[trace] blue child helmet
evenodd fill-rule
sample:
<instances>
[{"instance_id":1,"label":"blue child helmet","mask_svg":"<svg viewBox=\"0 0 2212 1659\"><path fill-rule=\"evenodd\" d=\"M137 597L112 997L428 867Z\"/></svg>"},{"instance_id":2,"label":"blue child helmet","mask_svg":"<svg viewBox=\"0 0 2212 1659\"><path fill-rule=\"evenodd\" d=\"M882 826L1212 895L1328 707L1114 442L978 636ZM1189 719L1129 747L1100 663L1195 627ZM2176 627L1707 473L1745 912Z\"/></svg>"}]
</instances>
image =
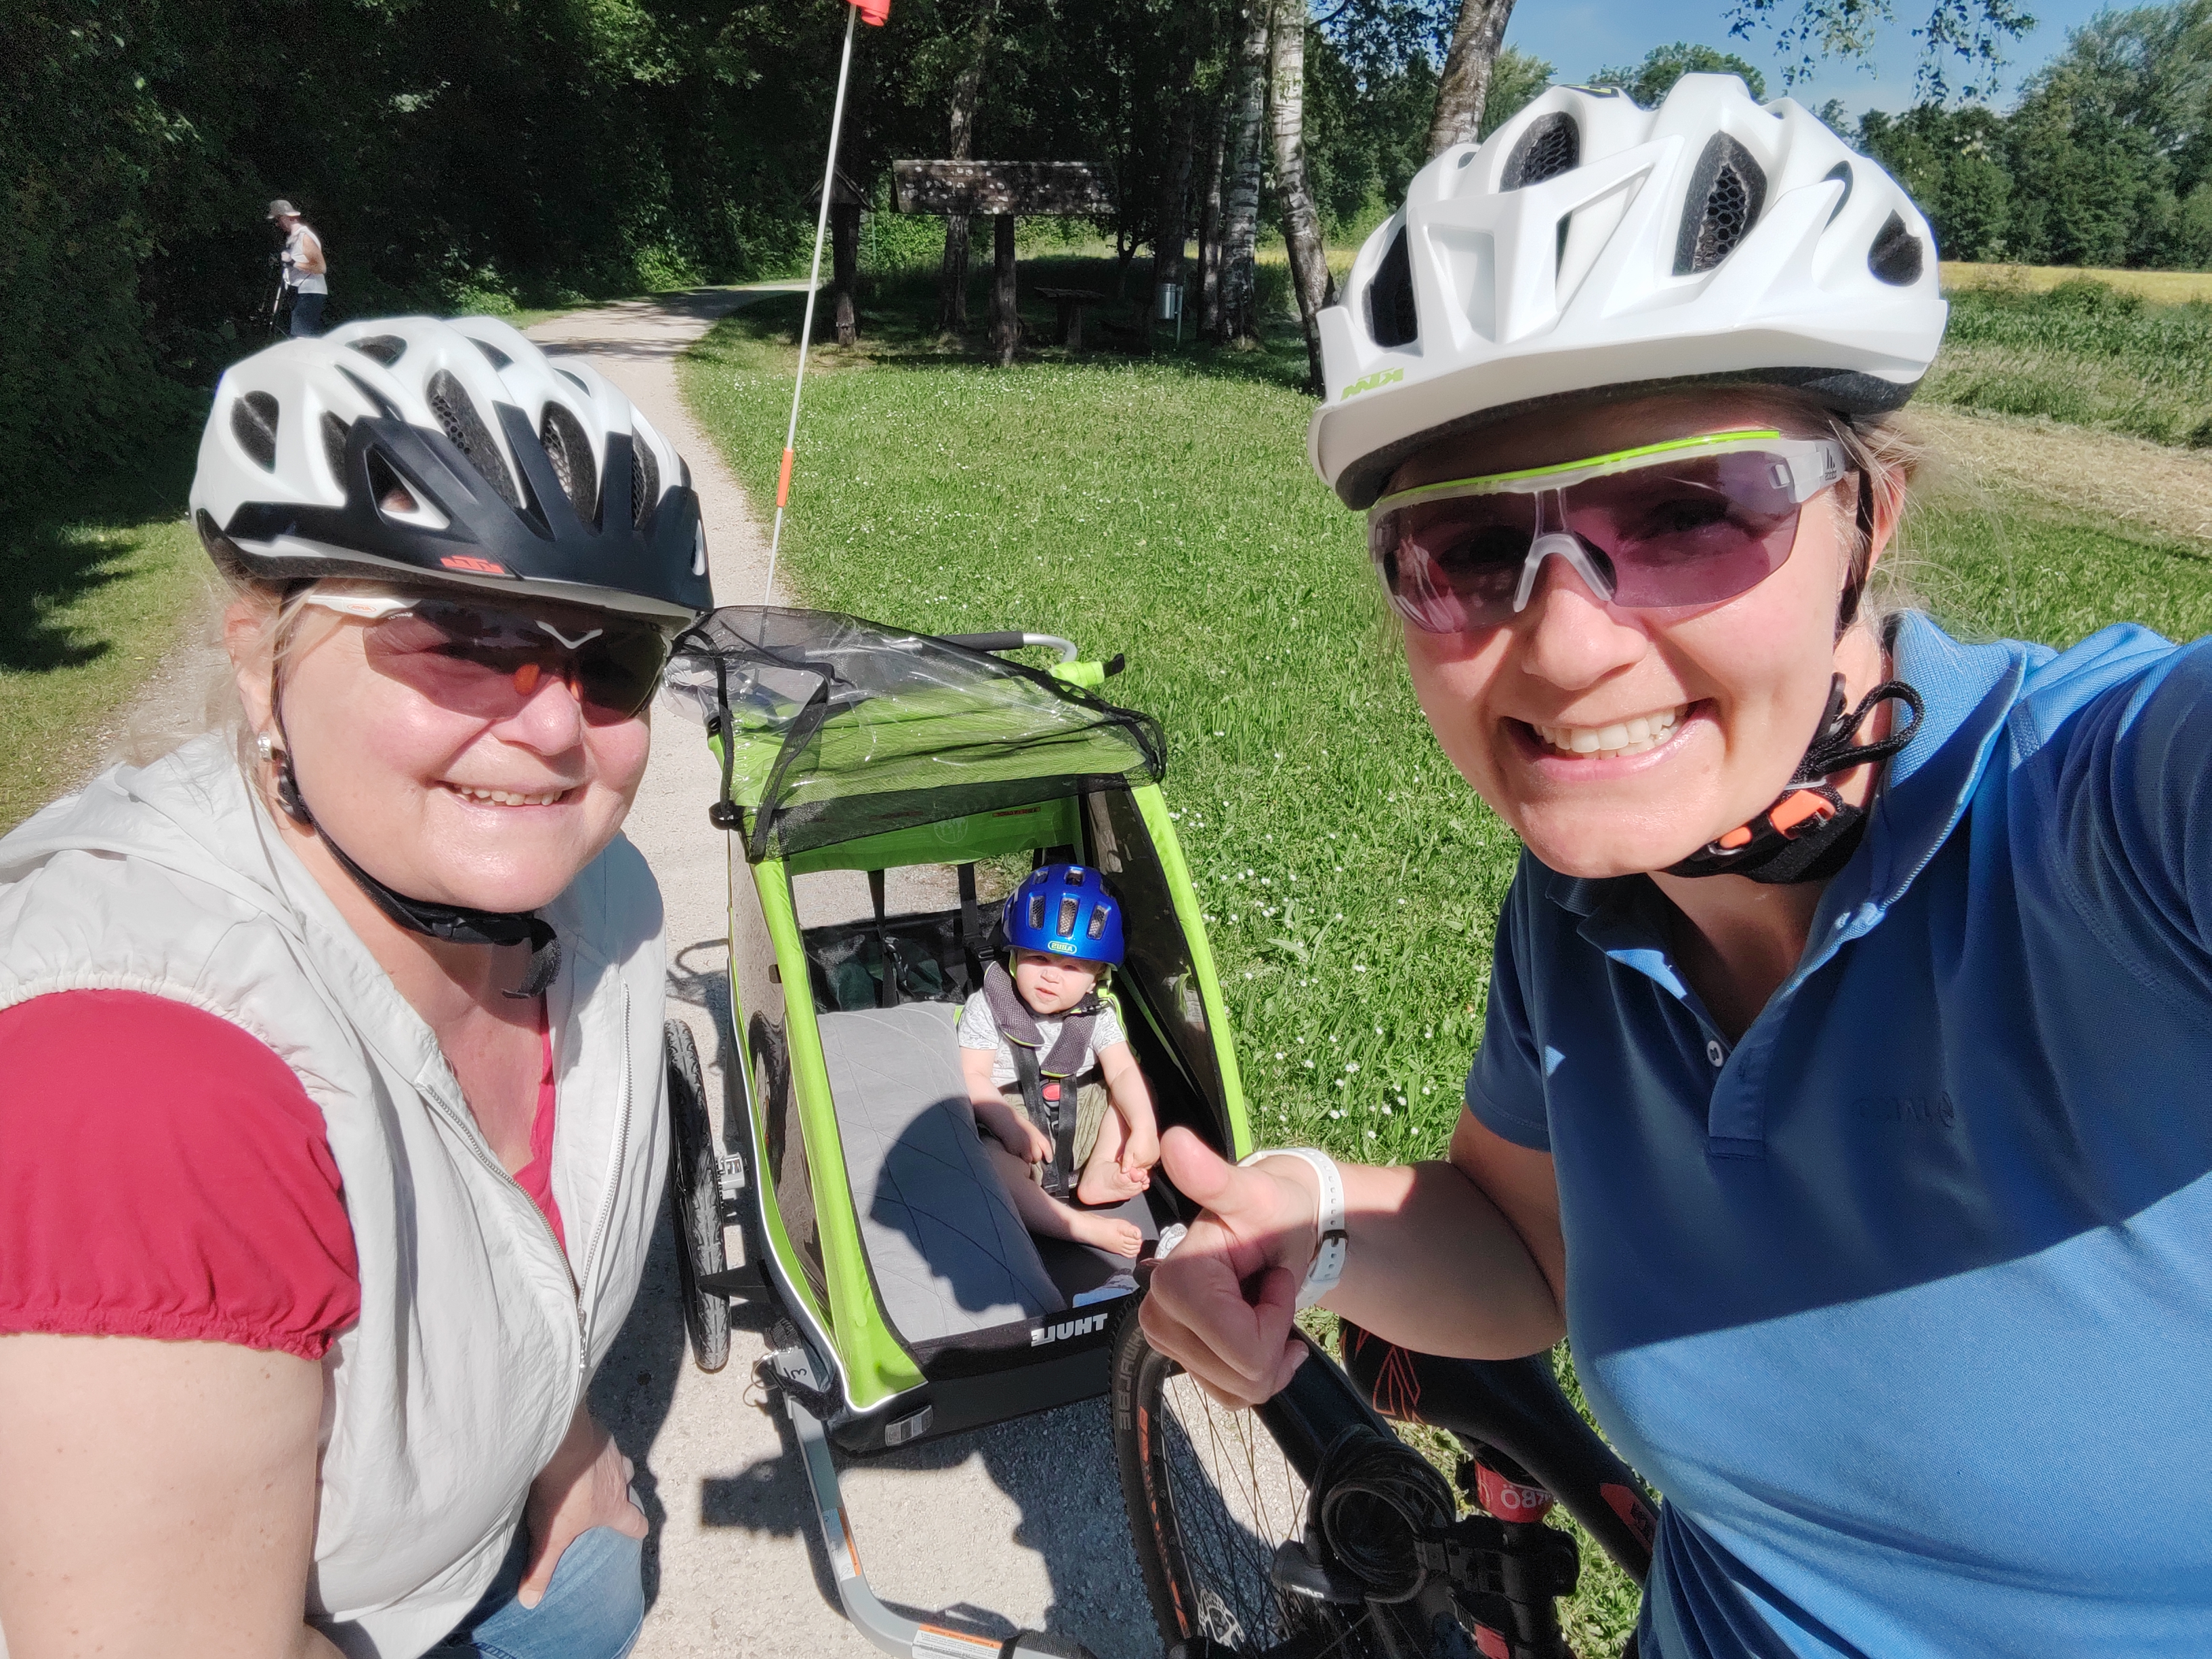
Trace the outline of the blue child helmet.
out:
<instances>
[{"instance_id":1,"label":"blue child helmet","mask_svg":"<svg viewBox=\"0 0 2212 1659\"><path fill-rule=\"evenodd\" d=\"M1125 953L1120 905L1107 891L1097 869L1073 864L1054 864L1034 870L1006 902L1004 924L1010 947L1112 964L1121 963Z\"/></svg>"}]
</instances>

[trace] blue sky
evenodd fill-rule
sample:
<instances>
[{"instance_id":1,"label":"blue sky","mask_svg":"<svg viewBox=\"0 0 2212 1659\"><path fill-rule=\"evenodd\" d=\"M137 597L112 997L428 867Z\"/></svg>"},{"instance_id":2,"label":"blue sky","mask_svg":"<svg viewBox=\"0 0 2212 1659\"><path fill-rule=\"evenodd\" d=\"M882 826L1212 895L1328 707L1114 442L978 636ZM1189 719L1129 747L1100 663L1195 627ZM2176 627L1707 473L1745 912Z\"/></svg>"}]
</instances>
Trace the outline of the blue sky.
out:
<instances>
[{"instance_id":1,"label":"blue sky","mask_svg":"<svg viewBox=\"0 0 2212 1659\"><path fill-rule=\"evenodd\" d=\"M1729 38L1724 8L1708 0L1519 0L1507 33L1507 43L1553 63L1561 80L1577 81L1608 66L1635 64L1653 46L1682 40L1734 51L1767 72L1769 96L1783 92L1781 63L1761 39L1738 42ZM1893 0L1897 21L1884 30L1869 70L1839 62L1817 66L1811 80L1789 90L1791 95L1815 108L1831 96L1841 98L1854 116L1869 108L1901 110L1912 103L1919 44L1911 33L1932 8L1932 0ZM2104 0L2026 0L2039 26L2010 49L1998 105L2008 105L2021 79L2062 48L2067 33L2106 7Z\"/></svg>"}]
</instances>

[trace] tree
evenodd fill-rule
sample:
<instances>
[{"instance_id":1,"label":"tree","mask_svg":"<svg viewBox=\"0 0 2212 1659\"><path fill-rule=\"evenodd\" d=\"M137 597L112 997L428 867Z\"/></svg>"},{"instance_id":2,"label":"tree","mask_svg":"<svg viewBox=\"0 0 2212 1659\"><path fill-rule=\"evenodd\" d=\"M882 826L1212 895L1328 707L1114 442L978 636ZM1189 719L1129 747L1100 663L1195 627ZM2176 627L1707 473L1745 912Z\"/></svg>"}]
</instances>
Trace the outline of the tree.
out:
<instances>
[{"instance_id":1,"label":"tree","mask_svg":"<svg viewBox=\"0 0 2212 1659\"><path fill-rule=\"evenodd\" d=\"M992 20L998 0L976 0L969 58L954 82L949 112L949 159L965 160L972 158L974 126L986 68ZM967 325L967 295L970 235L969 218L964 215L947 216L939 280L939 327L942 333L956 336L964 333Z\"/></svg>"},{"instance_id":2,"label":"tree","mask_svg":"<svg viewBox=\"0 0 2212 1659\"><path fill-rule=\"evenodd\" d=\"M1428 154L1432 158L1456 143L1474 141L1480 133L1493 69L1513 8L1514 0L1462 0L1438 88L1436 107L1428 137Z\"/></svg>"},{"instance_id":3,"label":"tree","mask_svg":"<svg viewBox=\"0 0 2212 1659\"><path fill-rule=\"evenodd\" d=\"M1932 0L1933 10L1915 33L1923 42L1917 76L1923 96L1940 104L1954 95L1970 100L1995 93L2007 43L2032 28L2035 20L2011 0ZM1729 0L1730 33L1744 40L1763 31L1771 36L1777 57L1793 59L1784 77L1791 86L1812 74L1818 62L1833 58L1869 60L1882 26L1893 20L1893 13L1885 0ZM1950 76L1955 65L1966 65L1966 81L1954 89Z\"/></svg>"},{"instance_id":4,"label":"tree","mask_svg":"<svg viewBox=\"0 0 2212 1659\"><path fill-rule=\"evenodd\" d=\"M1485 138L1548 88L1556 72L1553 64L1510 46L1501 52L1495 61L1483 111L1480 136Z\"/></svg>"},{"instance_id":5,"label":"tree","mask_svg":"<svg viewBox=\"0 0 2212 1659\"><path fill-rule=\"evenodd\" d=\"M1276 189L1280 198L1284 232L1295 292L1308 347L1311 386L1317 392L1323 383L1317 314L1334 301L1335 289L1307 175L1303 133L1305 38L1308 26L1308 0L1273 0L1270 32L1270 112Z\"/></svg>"},{"instance_id":6,"label":"tree","mask_svg":"<svg viewBox=\"0 0 2212 1659\"><path fill-rule=\"evenodd\" d=\"M1644 108L1656 108L1680 78L1689 73L1734 74L1744 81L1753 100L1764 100L1766 88L1762 72L1740 56L1701 45L1678 42L1653 48L1638 64L1632 68L1610 68L1601 70L1590 79L1592 86L1620 88Z\"/></svg>"},{"instance_id":7,"label":"tree","mask_svg":"<svg viewBox=\"0 0 2212 1659\"><path fill-rule=\"evenodd\" d=\"M1230 125L1227 203L1224 217L1220 324L1224 341L1251 340L1256 334L1256 236L1263 162L1261 128L1266 103L1268 46L1273 0L1244 0L1242 33L1234 80L1234 113Z\"/></svg>"}]
</instances>

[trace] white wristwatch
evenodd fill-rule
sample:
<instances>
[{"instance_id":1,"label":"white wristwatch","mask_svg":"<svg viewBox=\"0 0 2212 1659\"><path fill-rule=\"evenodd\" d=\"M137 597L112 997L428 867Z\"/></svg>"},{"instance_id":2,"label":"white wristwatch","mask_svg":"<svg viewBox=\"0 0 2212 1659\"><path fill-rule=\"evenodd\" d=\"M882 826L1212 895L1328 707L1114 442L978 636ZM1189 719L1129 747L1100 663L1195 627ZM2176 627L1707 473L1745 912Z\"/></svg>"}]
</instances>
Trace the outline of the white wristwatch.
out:
<instances>
[{"instance_id":1,"label":"white wristwatch","mask_svg":"<svg viewBox=\"0 0 2212 1659\"><path fill-rule=\"evenodd\" d=\"M1300 1159L1314 1170L1318 1181L1320 1198L1318 1221L1319 1240L1315 1256L1297 1291L1297 1305L1301 1308L1313 1304L1340 1283L1348 1253L1344 1190L1337 1165L1330 1157L1315 1148L1264 1148L1240 1160L1240 1167L1249 1167L1271 1156L1287 1156Z\"/></svg>"}]
</instances>

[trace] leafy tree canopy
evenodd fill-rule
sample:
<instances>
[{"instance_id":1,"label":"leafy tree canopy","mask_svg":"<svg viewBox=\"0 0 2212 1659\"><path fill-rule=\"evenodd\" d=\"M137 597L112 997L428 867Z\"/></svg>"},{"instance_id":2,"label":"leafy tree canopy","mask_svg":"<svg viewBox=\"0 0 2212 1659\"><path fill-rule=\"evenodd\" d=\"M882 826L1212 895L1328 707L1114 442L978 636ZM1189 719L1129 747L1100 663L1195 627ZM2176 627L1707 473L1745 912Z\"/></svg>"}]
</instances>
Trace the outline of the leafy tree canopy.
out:
<instances>
[{"instance_id":1,"label":"leafy tree canopy","mask_svg":"<svg viewBox=\"0 0 2212 1659\"><path fill-rule=\"evenodd\" d=\"M1736 75L1745 82L1753 100L1765 100L1766 85L1762 72L1741 56L1703 45L1678 42L1653 48L1638 66L1606 68L1590 78L1592 86L1620 88L1645 108L1656 107L1684 75L1692 73Z\"/></svg>"}]
</instances>

